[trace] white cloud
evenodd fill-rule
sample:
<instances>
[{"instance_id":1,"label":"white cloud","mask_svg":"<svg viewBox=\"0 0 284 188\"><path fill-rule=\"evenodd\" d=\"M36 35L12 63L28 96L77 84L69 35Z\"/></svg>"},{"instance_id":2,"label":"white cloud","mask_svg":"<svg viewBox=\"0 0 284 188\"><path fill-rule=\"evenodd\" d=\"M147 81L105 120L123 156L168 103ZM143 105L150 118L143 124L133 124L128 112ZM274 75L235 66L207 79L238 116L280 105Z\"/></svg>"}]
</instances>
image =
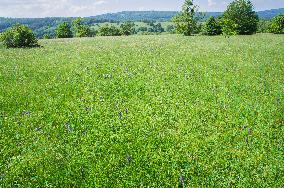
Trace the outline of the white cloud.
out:
<instances>
[{"instance_id":1,"label":"white cloud","mask_svg":"<svg viewBox=\"0 0 284 188\"><path fill-rule=\"evenodd\" d=\"M90 16L102 13L102 6L104 6L109 2L106 0L82 0L78 1L74 0L12 0L14 1L8 0L0 0L0 16L11 17L38 17L61 16Z\"/></svg>"}]
</instances>

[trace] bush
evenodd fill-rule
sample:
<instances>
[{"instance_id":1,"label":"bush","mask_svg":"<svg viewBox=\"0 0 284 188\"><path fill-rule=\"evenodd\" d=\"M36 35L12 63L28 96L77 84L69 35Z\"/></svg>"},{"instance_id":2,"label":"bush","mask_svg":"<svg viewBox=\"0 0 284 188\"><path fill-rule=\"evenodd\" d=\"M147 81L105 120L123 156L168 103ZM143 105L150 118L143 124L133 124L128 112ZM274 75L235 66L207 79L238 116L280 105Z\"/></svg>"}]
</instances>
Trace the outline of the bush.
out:
<instances>
[{"instance_id":1,"label":"bush","mask_svg":"<svg viewBox=\"0 0 284 188\"><path fill-rule=\"evenodd\" d=\"M174 25L167 25L166 30L166 32L170 33L174 33L175 32L175 28Z\"/></svg>"},{"instance_id":2,"label":"bush","mask_svg":"<svg viewBox=\"0 0 284 188\"><path fill-rule=\"evenodd\" d=\"M121 23L120 27L122 35L126 35L126 36L130 35L135 34L136 30L135 32L135 24L132 22L126 22L122 24Z\"/></svg>"},{"instance_id":3,"label":"bush","mask_svg":"<svg viewBox=\"0 0 284 188\"><path fill-rule=\"evenodd\" d=\"M234 0L228 7L223 16L223 31L225 31L225 34L236 33L234 34L248 35L256 33L258 21L259 21L257 13L253 10L253 4L248 0Z\"/></svg>"},{"instance_id":4,"label":"bush","mask_svg":"<svg viewBox=\"0 0 284 188\"><path fill-rule=\"evenodd\" d=\"M84 25L82 19L83 18L78 18L74 20L73 23L72 23L75 30L75 36L78 37L91 37L92 35L92 33L90 27L88 25Z\"/></svg>"},{"instance_id":5,"label":"bush","mask_svg":"<svg viewBox=\"0 0 284 188\"><path fill-rule=\"evenodd\" d=\"M98 35L101 36L120 36L121 34L121 33L120 29L114 26L110 26L107 24L102 26L101 26L98 31Z\"/></svg>"},{"instance_id":6,"label":"bush","mask_svg":"<svg viewBox=\"0 0 284 188\"><path fill-rule=\"evenodd\" d=\"M16 25L2 33L0 37L5 47L10 48L15 48L34 47L38 47L38 41L35 36L32 30L26 26L18 24L16 24Z\"/></svg>"},{"instance_id":7,"label":"bush","mask_svg":"<svg viewBox=\"0 0 284 188\"><path fill-rule=\"evenodd\" d=\"M67 22L63 22L63 23L59 25L56 29L56 37L59 38L72 38L73 36L71 29L71 27Z\"/></svg>"},{"instance_id":8,"label":"bush","mask_svg":"<svg viewBox=\"0 0 284 188\"><path fill-rule=\"evenodd\" d=\"M269 20L260 20L258 23L257 33L269 33L270 31L271 21Z\"/></svg>"},{"instance_id":9,"label":"bush","mask_svg":"<svg viewBox=\"0 0 284 188\"><path fill-rule=\"evenodd\" d=\"M281 14L277 16L272 19L272 22L270 27L270 31L275 34L284 34L284 14Z\"/></svg>"},{"instance_id":10,"label":"bush","mask_svg":"<svg viewBox=\"0 0 284 188\"><path fill-rule=\"evenodd\" d=\"M137 30L137 32L145 32L149 29L146 27L139 27Z\"/></svg>"},{"instance_id":11,"label":"bush","mask_svg":"<svg viewBox=\"0 0 284 188\"><path fill-rule=\"evenodd\" d=\"M92 35L92 33L90 27L86 25L81 25L78 29L76 33L76 36L79 37L91 37Z\"/></svg>"},{"instance_id":12,"label":"bush","mask_svg":"<svg viewBox=\"0 0 284 188\"><path fill-rule=\"evenodd\" d=\"M44 34L43 39L50 39L51 38L48 34Z\"/></svg>"},{"instance_id":13,"label":"bush","mask_svg":"<svg viewBox=\"0 0 284 188\"><path fill-rule=\"evenodd\" d=\"M211 35L209 36L218 35L222 34L222 28L219 22L218 22L213 16L209 18L206 22L203 28L203 33L206 35Z\"/></svg>"}]
</instances>

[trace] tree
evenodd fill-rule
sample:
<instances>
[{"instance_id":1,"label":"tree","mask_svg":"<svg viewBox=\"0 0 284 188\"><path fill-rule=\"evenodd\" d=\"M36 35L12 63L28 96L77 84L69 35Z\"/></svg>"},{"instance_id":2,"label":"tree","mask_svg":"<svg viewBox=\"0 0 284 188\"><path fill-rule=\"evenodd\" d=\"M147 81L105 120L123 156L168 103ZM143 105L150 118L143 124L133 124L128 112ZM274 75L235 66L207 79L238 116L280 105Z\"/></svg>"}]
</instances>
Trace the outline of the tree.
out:
<instances>
[{"instance_id":1,"label":"tree","mask_svg":"<svg viewBox=\"0 0 284 188\"><path fill-rule=\"evenodd\" d=\"M174 25L167 25L166 30L168 33L174 33L175 29Z\"/></svg>"},{"instance_id":2,"label":"tree","mask_svg":"<svg viewBox=\"0 0 284 188\"><path fill-rule=\"evenodd\" d=\"M157 23L157 24L152 23L151 25L152 26L148 28L148 32L161 33L165 31L166 30L162 27L161 23Z\"/></svg>"},{"instance_id":3,"label":"tree","mask_svg":"<svg viewBox=\"0 0 284 188\"><path fill-rule=\"evenodd\" d=\"M16 25L2 33L0 38L2 42L3 42L5 47L10 48L15 48L34 47L39 47L38 42L32 30L26 26L20 24L16 24Z\"/></svg>"},{"instance_id":4,"label":"tree","mask_svg":"<svg viewBox=\"0 0 284 188\"><path fill-rule=\"evenodd\" d=\"M270 31L271 24L271 20L260 20L258 24L258 27L257 32L260 33L269 33Z\"/></svg>"},{"instance_id":5,"label":"tree","mask_svg":"<svg viewBox=\"0 0 284 188\"><path fill-rule=\"evenodd\" d=\"M146 32L147 31L147 27L139 27L137 31L138 32Z\"/></svg>"},{"instance_id":6,"label":"tree","mask_svg":"<svg viewBox=\"0 0 284 188\"><path fill-rule=\"evenodd\" d=\"M75 19L72 23L73 26L75 31L75 36L78 37L90 37L91 35L91 30L89 26L88 25L84 25L82 22L82 18L78 17L80 18Z\"/></svg>"},{"instance_id":7,"label":"tree","mask_svg":"<svg viewBox=\"0 0 284 188\"><path fill-rule=\"evenodd\" d=\"M183 35L188 36L192 35L197 26L198 16L197 18L196 13L198 8L197 6L193 4L193 0L185 0L184 4L183 5L182 10L178 15L174 17L172 21L174 22L176 29L177 32L180 33L185 34Z\"/></svg>"},{"instance_id":8,"label":"tree","mask_svg":"<svg viewBox=\"0 0 284 188\"><path fill-rule=\"evenodd\" d=\"M154 28L154 32L159 33L161 33L165 31L161 24L162 23L156 23L158 24L154 25L153 30Z\"/></svg>"},{"instance_id":9,"label":"tree","mask_svg":"<svg viewBox=\"0 0 284 188\"><path fill-rule=\"evenodd\" d=\"M281 14L277 16L272 19L272 22L270 27L270 31L275 34L284 34L284 14Z\"/></svg>"},{"instance_id":10,"label":"tree","mask_svg":"<svg viewBox=\"0 0 284 188\"><path fill-rule=\"evenodd\" d=\"M63 23L59 25L56 29L56 34L57 38L72 38L73 36L71 29L71 27L67 22L63 22Z\"/></svg>"},{"instance_id":11,"label":"tree","mask_svg":"<svg viewBox=\"0 0 284 188\"><path fill-rule=\"evenodd\" d=\"M127 35L125 36L135 34L135 24L132 22L126 22L122 24L121 23L120 27L122 35Z\"/></svg>"},{"instance_id":12,"label":"tree","mask_svg":"<svg viewBox=\"0 0 284 188\"><path fill-rule=\"evenodd\" d=\"M212 35L210 36L216 35L220 35L222 33L222 29L220 24L212 15L206 22L203 29L204 29L204 34L207 35Z\"/></svg>"},{"instance_id":13,"label":"tree","mask_svg":"<svg viewBox=\"0 0 284 188\"><path fill-rule=\"evenodd\" d=\"M252 9L254 9L253 5L250 0L234 0L233 2L229 4L226 11L224 12L222 25L223 27L223 32L224 30L227 35L226 31L230 31L227 33L234 33L244 35L248 35L256 33L259 19L257 13Z\"/></svg>"},{"instance_id":14,"label":"tree","mask_svg":"<svg viewBox=\"0 0 284 188\"><path fill-rule=\"evenodd\" d=\"M98 35L101 36L120 36L121 34L121 33L120 29L114 26L110 26L107 24L102 26L101 26L98 31Z\"/></svg>"}]
</instances>

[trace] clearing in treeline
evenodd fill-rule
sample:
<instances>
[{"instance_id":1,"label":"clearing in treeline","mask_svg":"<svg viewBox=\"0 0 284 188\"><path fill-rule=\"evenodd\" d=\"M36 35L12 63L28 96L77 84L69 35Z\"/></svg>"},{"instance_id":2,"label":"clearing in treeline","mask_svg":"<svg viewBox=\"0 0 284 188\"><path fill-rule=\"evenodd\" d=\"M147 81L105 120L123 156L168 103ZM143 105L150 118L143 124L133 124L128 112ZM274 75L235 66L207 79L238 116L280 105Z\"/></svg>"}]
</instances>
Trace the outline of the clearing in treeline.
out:
<instances>
[{"instance_id":1,"label":"clearing in treeline","mask_svg":"<svg viewBox=\"0 0 284 188\"><path fill-rule=\"evenodd\" d=\"M40 40L41 48L23 49L6 49L0 46L0 187L183 187L284 187L284 181L284 139L283 135L284 129L284 39L283 35L260 34L251 36L211 37L203 36L185 37L178 35L115 37L103 37L72 39Z\"/></svg>"}]
</instances>

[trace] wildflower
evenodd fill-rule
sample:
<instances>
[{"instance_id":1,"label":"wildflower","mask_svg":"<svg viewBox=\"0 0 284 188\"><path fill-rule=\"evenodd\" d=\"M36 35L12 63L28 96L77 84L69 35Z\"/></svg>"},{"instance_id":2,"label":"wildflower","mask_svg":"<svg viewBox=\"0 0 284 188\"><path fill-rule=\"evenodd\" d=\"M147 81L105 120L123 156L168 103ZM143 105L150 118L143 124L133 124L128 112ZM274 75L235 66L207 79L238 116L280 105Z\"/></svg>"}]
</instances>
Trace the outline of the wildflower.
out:
<instances>
[{"instance_id":1,"label":"wildflower","mask_svg":"<svg viewBox=\"0 0 284 188\"><path fill-rule=\"evenodd\" d=\"M126 163L129 165L132 160L132 157L128 155L126 157Z\"/></svg>"},{"instance_id":2,"label":"wildflower","mask_svg":"<svg viewBox=\"0 0 284 188\"><path fill-rule=\"evenodd\" d=\"M68 132L72 132L73 130L71 127L70 123L68 122L66 122L65 125L65 127Z\"/></svg>"}]
</instances>

